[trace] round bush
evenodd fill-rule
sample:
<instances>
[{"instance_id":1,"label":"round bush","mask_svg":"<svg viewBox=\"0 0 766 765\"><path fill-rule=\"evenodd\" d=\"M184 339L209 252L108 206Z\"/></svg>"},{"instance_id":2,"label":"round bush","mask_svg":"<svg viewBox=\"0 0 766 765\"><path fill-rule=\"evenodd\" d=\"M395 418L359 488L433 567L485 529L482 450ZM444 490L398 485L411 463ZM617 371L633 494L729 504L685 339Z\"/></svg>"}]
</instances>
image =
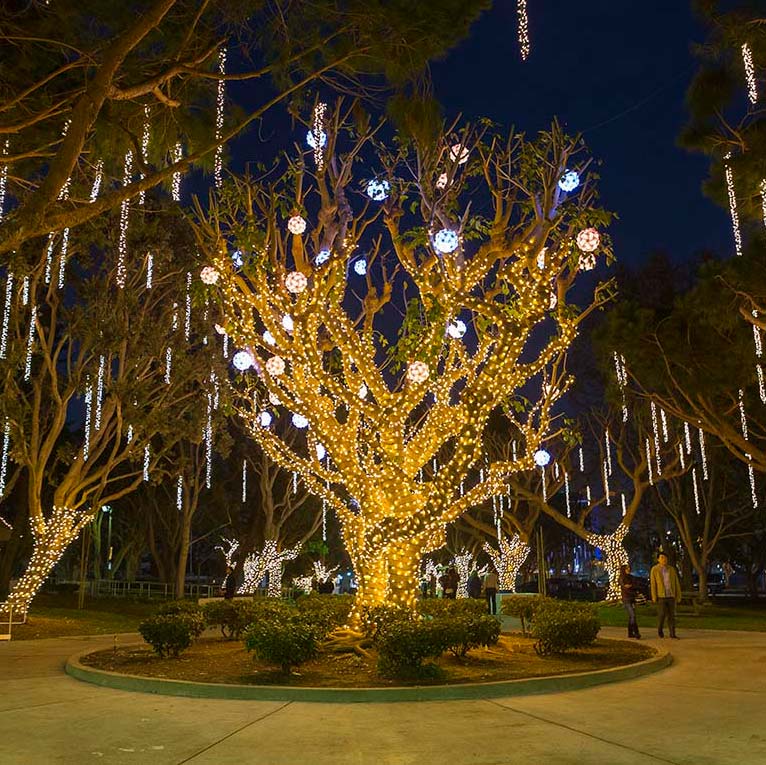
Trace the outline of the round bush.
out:
<instances>
[{"instance_id":1,"label":"round bush","mask_svg":"<svg viewBox=\"0 0 766 765\"><path fill-rule=\"evenodd\" d=\"M444 631L446 647L455 657L464 657L469 650L484 646L494 645L498 642L501 628L500 623L497 619L483 613L480 617L461 615L436 619L432 622L441 627Z\"/></svg>"},{"instance_id":2,"label":"round bush","mask_svg":"<svg viewBox=\"0 0 766 765\"><path fill-rule=\"evenodd\" d=\"M469 617L480 617L486 615L487 607L485 601L471 598L446 599L444 598L428 598L420 601L419 606L419 610L422 615L433 618L452 617L460 616Z\"/></svg>"},{"instance_id":3,"label":"round bush","mask_svg":"<svg viewBox=\"0 0 766 765\"><path fill-rule=\"evenodd\" d=\"M501 605L501 612L505 615L520 619L523 633L527 634L530 624L534 619L535 612L543 600L542 596L533 596L513 595L503 597Z\"/></svg>"},{"instance_id":4,"label":"round bush","mask_svg":"<svg viewBox=\"0 0 766 765\"><path fill-rule=\"evenodd\" d=\"M154 616L140 623L138 629L144 640L151 645L154 651L161 657L171 656L176 657L184 650L190 646L194 635L192 627L192 621L184 614L170 614Z\"/></svg>"},{"instance_id":5,"label":"round bush","mask_svg":"<svg viewBox=\"0 0 766 765\"><path fill-rule=\"evenodd\" d=\"M596 609L592 605L573 602L544 599L535 612L532 633L536 639L535 650L541 655L562 653L592 644L598 635L600 623Z\"/></svg>"},{"instance_id":6,"label":"round bush","mask_svg":"<svg viewBox=\"0 0 766 765\"><path fill-rule=\"evenodd\" d=\"M164 616L173 617L186 620L193 638L198 638L204 631L206 625L202 609L196 601L183 600L165 602L157 610L157 616Z\"/></svg>"},{"instance_id":7,"label":"round bush","mask_svg":"<svg viewBox=\"0 0 766 765\"><path fill-rule=\"evenodd\" d=\"M300 615L295 614L257 620L247 628L245 635L245 645L248 651L252 651L261 660L279 667L285 674L289 674L292 668L316 656L318 650L316 628Z\"/></svg>"},{"instance_id":8,"label":"round bush","mask_svg":"<svg viewBox=\"0 0 766 765\"><path fill-rule=\"evenodd\" d=\"M239 638L244 630L254 619L254 611L252 602L248 600L215 600L203 605L203 613L206 623L210 626L219 626L224 638L233 639Z\"/></svg>"},{"instance_id":9,"label":"round bush","mask_svg":"<svg viewBox=\"0 0 766 765\"><path fill-rule=\"evenodd\" d=\"M430 658L438 658L448 646L449 637L443 620L427 620L419 621L412 619L391 622L376 638L379 652L378 671L384 676L394 678L405 678L433 677L440 675L440 669L433 663L423 664L424 660Z\"/></svg>"},{"instance_id":10,"label":"round bush","mask_svg":"<svg viewBox=\"0 0 766 765\"><path fill-rule=\"evenodd\" d=\"M345 624L348 618L354 600L352 595L334 595L314 593L297 598L296 607L306 620L317 628L317 633L322 639L335 629Z\"/></svg>"}]
</instances>

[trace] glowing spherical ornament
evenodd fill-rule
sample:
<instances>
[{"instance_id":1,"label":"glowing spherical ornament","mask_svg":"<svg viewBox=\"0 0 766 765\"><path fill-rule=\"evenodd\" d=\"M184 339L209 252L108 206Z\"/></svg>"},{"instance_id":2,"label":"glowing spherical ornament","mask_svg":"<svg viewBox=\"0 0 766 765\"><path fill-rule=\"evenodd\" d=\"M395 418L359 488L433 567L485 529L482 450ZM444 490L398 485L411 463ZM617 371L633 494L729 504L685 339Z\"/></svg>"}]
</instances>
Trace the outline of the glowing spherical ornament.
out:
<instances>
[{"instance_id":1,"label":"glowing spherical ornament","mask_svg":"<svg viewBox=\"0 0 766 765\"><path fill-rule=\"evenodd\" d=\"M600 236L598 232L595 228L587 228L578 233L576 241L578 248L583 252L588 253L593 252L598 248L600 241Z\"/></svg>"},{"instance_id":2,"label":"glowing spherical ornament","mask_svg":"<svg viewBox=\"0 0 766 765\"><path fill-rule=\"evenodd\" d=\"M546 262L547 248L543 248L538 255L536 261L537 266L539 270L544 270L546 266Z\"/></svg>"},{"instance_id":3,"label":"glowing spherical ornament","mask_svg":"<svg viewBox=\"0 0 766 765\"><path fill-rule=\"evenodd\" d=\"M469 154L469 150L461 145L459 142L450 148L450 159L457 162L459 164L463 164L468 161Z\"/></svg>"},{"instance_id":4,"label":"glowing spherical ornament","mask_svg":"<svg viewBox=\"0 0 766 765\"><path fill-rule=\"evenodd\" d=\"M439 175L435 185L437 189L443 189L447 187L448 183L448 177L447 173L443 173Z\"/></svg>"},{"instance_id":5,"label":"glowing spherical ornament","mask_svg":"<svg viewBox=\"0 0 766 765\"><path fill-rule=\"evenodd\" d=\"M465 334L467 330L466 324L461 320L458 319L448 325L447 332L450 337L454 339L458 339L462 338Z\"/></svg>"},{"instance_id":6,"label":"glowing spherical ornament","mask_svg":"<svg viewBox=\"0 0 766 765\"><path fill-rule=\"evenodd\" d=\"M214 326L215 331L220 335L225 335L226 333L226 329L221 325L216 323Z\"/></svg>"},{"instance_id":7,"label":"glowing spherical ornament","mask_svg":"<svg viewBox=\"0 0 766 765\"><path fill-rule=\"evenodd\" d=\"M233 264L236 268L242 268L244 261L243 253L239 250L235 250L231 255L231 259Z\"/></svg>"},{"instance_id":8,"label":"glowing spherical ornament","mask_svg":"<svg viewBox=\"0 0 766 765\"><path fill-rule=\"evenodd\" d=\"M272 356L266 362L266 370L271 376L276 377L285 373L285 361L279 356Z\"/></svg>"},{"instance_id":9,"label":"glowing spherical ornament","mask_svg":"<svg viewBox=\"0 0 766 765\"><path fill-rule=\"evenodd\" d=\"M273 335L267 330L262 335L264 342L272 346L276 345L276 341Z\"/></svg>"},{"instance_id":10,"label":"glowing spherical ornament","mask_svg":"<svg viewBox=\"0 0 766 765\"><path fill-rule=\"evenodd\" d=\"M317 459L321 461L326 455L326 449L321 443L317 443L315 447Z\"/></svg>"},{"instance_id":11,"label":"glowing spherical ornament","mask_svg":"<svg viewBox=\"0 0 766 765\"><path fill-rule=\"evenodd\" d=\"M232 359L232 362L235 368L240 371L245 371L254 366L254 359L251 353L246 350L240 350L235 353Z\"/></svg>"},{"instance_id":12,"label":"glowing spherical ornament","mask_svg":"<svg viewBox=\"0 0 766 765\"><path fill-rule=\"evenodd\" d=\"M303 429L307 428L309 423L307 418L301 414L295 413L292 417L292 423L295 427L299 429Z\"/></svg>"},{"instance_id":13,"label":"glowing spherical ornament","mask_svg":"<svg viewBox=\"0 0 766 765\"><path fill-rule=\"evenodd\" d=\"M389 196L390 190L390 185L387 179L373 179L368 182L366 189L367 196L374 201L384 201Z\"/></svg>"},{"instance_id":14,"label":"glowing spherical ornament","mask_svg":"<svg viewBox=\"0 0 766 765\"><path fill-rule=\"evenodd\" d=\"M367 262L365 258L360 258L354 262L354 266L353 267L356 274L360 276L364 276L367 272Z\"/></svg>"},{"instance_id":15,"label":"glowing spherical ornament","mask_svg":"<svg viewBox=\"0 0 766 765\"><path fill-rule=\"evenodd\" d=\"M595 255L591 254L581 254L579 258L578 265L579 269L583 271L589 271L594 269L596 264L596 259Z\"/></svg>"},{"instance_id":16,"label":"glowing spherical ornament","mask_svg":"<svg viewBox=\"0 0 766 765\"><path fill-rule=\"evenodd\" d=\"M421 383L426 381L429 376L429 370L428 365L421 361L414 361L408 366L407 375L410 381L414 383Z\"/></svg>"},{"instance_id":17,"label":"glowing spherical ornament","mask_svg":"<svg viewBox=\"0 0 766 765\"><path fill-rule=\"evenodd\" d=\"M317 137L313 130L308 130L306 137L306 141L308 145L311 149L317 149ZM318 144L319 148L324 148L327 142L327 135L325 131L321 130L319 132L319 139Z\"/></svg>"},{"instance_id":18,"label":"glowing spherical ornament","mask_svg":"<svg viewBox=\"0 0 766 765\"><path fill-rule=\"evenodd\" d=\"M540 449L535 452L534 457L535 464L540 467L545 467L550 463L551 457L550 453L543 449Z\"/></svg>"},{"instance_id":19,"label":"glowing spherical ornament","mask_svg":"<svg viewBox=\"0 0 766 765\"><path fill-rule=\"evenodd\" d=\"M558 183L560 189L565 192L570 192L575 190L579 186L580 182L579 174L575 171L567 170Z\"/></svg>"},{"instance_id":20,"label":"glowing spherical ornament","mask_svg":"<svg viewBox=\"0 0 766 765\"><path fill-rule=\"evenodd\" d=\"M273 418L271 413L267 411L262 411L259 415L258 419L261 426L267 428L272 424Z\"/></svg>"},{"instance_id":21,"label":"glowing spherical ornament","mask_svg":"<svg viewBox=\"0 0 766 765\"><path fill-rule=\"evenodd\" d=\"M358 396L360 399L364 399L367 397L368 393L368 389L366 385L362 384L359 389L358 392Z\"/></svg>"},{"instance_id":22,"label":"glowing spherical ornament","mask_svg":"<svg viewBox=\"0 0 766 765\"><path fill-rule=\"evenodd\" d=\"M270 392L268 397L271 404L275 406L280 406L281 404L281 400L272 392Z\"/></svg>"},{"instance_id":23,"label":"glowing spherical ornament","mask_svg":"<svg viewBox=\"0 0 766 765\"><path fill-rule=\"evenodd\" d=\"M203 283L209 285L216 284L219 278L219 274L217 270L211 266L205 266L200 273L200 277Z\"/></svg>"},{"instance_id":24,"label":"glowing spherical ornament","mask_svg":"<svg viewBox=\"0 0 766 765\"><path fill-rule=\"evenodd\" d=\"M315 265L320 266L330 260L331 254L330 250L323 249L316 255L315 260Z\"/></svg>"},{"instance_id":25,"label":"glowing spherical ornament","mask_svg":"<svg viewBox=\"0 0 766 765\"><path fill-rule=\"evenodd\" d=\"M456 232L450 229L442 229L434 234L433 239L433 244L436 250L441 253L446 254L454 252L459 247L459 236Z\"/></svg>"},{"instance_id":26,"label":"glowing spherical ornament","mask_svg":"<svg viewBox=\"0 0 766 765\"><path fill-rule=\"evenodd\" d=\"M295 235L300 235L304 233L306 229L306 221L301 215L295 215L290 218L287 223L287 227L289 232Z\"/></svg>"},{"instance_id":27,"label":"glowing spherical ornament","mask_svg":"<svg viewBox=\"0 0 766 765\"><path fill-rule=\"evenodd\" d=\"M294 331L294 322L292 318L289 314L285 314L283 317L281 322L282 326L287 333Z\"/></svg>"},{"instance_id":28,"label":"glowing spherical ornament","mask_svg":"<svg viewBox=\"0 0 766 765\"><path fill-rule=\"evenodd\" d=\"M289 272L285 278L285 286L288 291L294 294L300 294L306 289L307 283L307 279L305 275L299 271Z\"/></svg>"},{"instance_id":29,"label":"glowing spherical ornament","mask_svg":"<svg viewBox=\"0 0 766 765\"><path fill-rule=\"evenodd\" d=\"M557 293L555 289L553 289L550 294L549 309L552 310L556 308L558 302L558 298Z\"/></svg>"}]
</instances>

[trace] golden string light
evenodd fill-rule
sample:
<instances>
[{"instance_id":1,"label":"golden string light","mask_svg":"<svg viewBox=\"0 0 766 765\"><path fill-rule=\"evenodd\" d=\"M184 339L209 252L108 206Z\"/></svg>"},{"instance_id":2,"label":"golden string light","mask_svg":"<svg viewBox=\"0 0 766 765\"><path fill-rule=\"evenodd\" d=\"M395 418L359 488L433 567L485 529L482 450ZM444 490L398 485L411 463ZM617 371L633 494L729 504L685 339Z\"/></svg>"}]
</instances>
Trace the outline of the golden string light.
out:
<instances>
[{"instance_id":1,"label":"golden string light","mask_svg":"<svg viewBox=\"0 0 766 765\"><path fill-rule=\"evenodd\" d=\"M611 535L598 534L592 533L587 535L588 543L601 550L604 556L604 564L609 576L609 588L607 596L607 601L621 600L621 592L619 582L619 577L622 566L629 565L629 558L623 543L629 529L627 525L621 523Z\"/></svg>"},{"instance_id":2,"label":"golden string light","mask_svg":"<svg viewBox=\"0 0 766 765\"><path fill-rule=\"evenodd\" d=\"M459 580L456 595L457 598L468 598L467 584L470 573L474 565L474 559L472 553L464 550L454 556L453 562L458 574Z\"/></svg>"},{"instance_id":3,"label":"golden string light","mask_svg":"<svg viewBox=\"0 0 766 765\"><path fill-rule=\"evenodd\" d=\"M523 540L517 532L510 539L504 536L498 536L498 550L488 543L484 543L483 548L490 558L498 576L500 590L515 592L516 580L519 572L530 552L530 545Z\"/></svg>"},{"instance_id":4,"label":"golden string light","mask_svg":"<svg viewBox=\"0 0 766 765\"><path fill-rule=\"evenodd\" d=\"M191 272L187 272L186 277L185 309L184 334L185 339L189 342L191 333L191 315L192 307L191 292L192 276Z\"/></svg>"}]
</instances>

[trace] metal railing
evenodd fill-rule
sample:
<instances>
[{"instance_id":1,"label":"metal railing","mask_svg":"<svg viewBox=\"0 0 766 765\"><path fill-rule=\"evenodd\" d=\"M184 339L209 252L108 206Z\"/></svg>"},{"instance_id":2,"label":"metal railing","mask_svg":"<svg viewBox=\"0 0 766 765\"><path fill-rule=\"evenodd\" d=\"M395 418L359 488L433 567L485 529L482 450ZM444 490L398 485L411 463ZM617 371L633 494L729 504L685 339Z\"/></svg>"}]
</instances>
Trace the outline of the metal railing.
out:
<instances>
[{"instance_id":1,"label":"metal railing","mask_svg":"<svg viewBox=\"0 0 766 765\"><path fill-rule=\"evenodd\" d=\"M132 597L142 599L171 599L175 597L174 585L169 583L142 581L100 580L89 580L85 583L86 595L96 598L103 597ZM193 599L200 598L210 598L220 593L220 585L188 583L184 587L184 597Z\"/></svg>"}]
</instances>

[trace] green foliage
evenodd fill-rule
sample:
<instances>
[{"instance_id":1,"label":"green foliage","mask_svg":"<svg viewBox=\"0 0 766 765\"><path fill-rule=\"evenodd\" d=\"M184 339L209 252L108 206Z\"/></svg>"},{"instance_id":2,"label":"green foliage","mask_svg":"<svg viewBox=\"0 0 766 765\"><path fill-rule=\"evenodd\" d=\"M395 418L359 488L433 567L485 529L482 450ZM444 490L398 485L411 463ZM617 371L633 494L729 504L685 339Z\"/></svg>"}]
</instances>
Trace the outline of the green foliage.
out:
<instances>
[{"instance_id":1,"label":"green foliage","mask_svg":"<svg viewBox=\"0 0 766 765\"><path fill-rule=\"evenodd\" d=\"M389 622L376 638L379 652L378 670L383 676L402 679L438 676L440 671L437 666L431 663L424 665L424 659L437 658L448 648L450 637L447 632L445 620L418 621L414 619L400 619Z\"/></svg>"},{"instance_id":2,"label":"green foliage","mask_svg":"<svg viewBox=\"0 0 766 765\"><path fill-rule=\"evenodd\" d=\"M194 636L194 622L189 614L176 613L172 614L154 616L140 623L138 629L144 640L151 645L154 651L162 658L169 656L176 657L184 650L190 646Z\"/></svg>"},{"instance_id":3,"label":"green foliage","mask_svg":"<svg viewBox=\"0 0 766 765\"><path fill-rule=\"evenodd\" d=\"M486 614L478 616L468 615L456 615L435 619L434 623L440 626L443 630L446 648L456 657L464 657L469 650L482 646L495 645L498 641L501 629L500 622L495 618Z\"/></svg>"},{"instance_id":4,"label":"green foliage","mask_svg":"<svg viewBox=\"0 0 766 765\"><path fill-rule=\"evenodd\" d=\"M385 632L389 630L395 625L404 622L412 622L416 620L416 616L411 610L391 605L379 605L371 608L364 608L362 615L362 619L365 633L371 639L376 640Z\"/></svg>"},{"instance_id":5,"label":"green foliage","mask_svg":"<svg viewBox=\"0 0 766 765\"><path fill-rule=\"evenodd\" d=\"M535 650L539 655L557 654L589 645L595 641L600 628L600 623L597 609L592 605L545 598L538 606L533 617L533 635L536 639Z\"/></svg>"},{"instance_id":6,"label":"green foliage","mask_svg":"<svg viewBox=\"0 0 766 765\"><path fill-rule=\"evenodd\" d=\"M312 624L302 615L297 612L290 613L286 610L281 613L275 610L266 618L259 618L246 629L245 636L245 645L248 651L252 651L261 660L279 667L285 674L289 674L292 667L299 665L315 657L318 651L319 630L316 625Z\"/></svg>"},{"instance_id":7,"label":"green foliage","mask_svg":"<svg viewBox=\"0 0 766 765\"><path fill-rule=\"evenodd\" d=\"M162 604L157 610L157 615L164 617L174 617L186 621L192 634L195 638L200 636L205 628L205 620L202 609L196 601L186 600L176 600Z\"/></svg>"},{"instance_id":8,"label":"green foliage","mask_svg":"<svg viewBox=\"0 0 766 765\"><path fill-rule=\"evenodd\" d=\"M486 615L486 603L482 600L470 598L458 598L454 599L442 598L428 598L421 601L419 605L419 610L422 615L435 619L457 617L469 617L473 618Z\"/></svg>"},{"instance_id":9,"label":"green foliage","mask_svg":"<svg viewBox=\"0 0 766 765\"><path fill-rule=\"evenodd\" d=\"M313 593L299 597L296 601L297 611L315 627L319 636L323 638L335 629L343 625L347 621L354 599L352 595L337 595Z\"/></svg>"},{"instance_id":10,"label":"green foliage","mask_svg":"<svg viewBox=\"0 0 766 765\"><path fill-rule=\"evenodd\" d=\"M505 615L520 619L523 633L527 634L529 625L533 620L536 612L538 608L544 600L541 596L531 596L514 595L503 597L501 605L501 612Z\"/></svg>"},{"instance_id":11,"label":"green foliage","mask_svg":"<svg viewBox=\"0 0 766 765\"><path fill-rule=\"evenodd\" d=\"M238 639L247 626L256 618L256 611L251 600L229 599L211 601L203 606L203 612L206 623L210 626L219 626L223 636L230 639Z\"/></svg>"}]
</instances>

